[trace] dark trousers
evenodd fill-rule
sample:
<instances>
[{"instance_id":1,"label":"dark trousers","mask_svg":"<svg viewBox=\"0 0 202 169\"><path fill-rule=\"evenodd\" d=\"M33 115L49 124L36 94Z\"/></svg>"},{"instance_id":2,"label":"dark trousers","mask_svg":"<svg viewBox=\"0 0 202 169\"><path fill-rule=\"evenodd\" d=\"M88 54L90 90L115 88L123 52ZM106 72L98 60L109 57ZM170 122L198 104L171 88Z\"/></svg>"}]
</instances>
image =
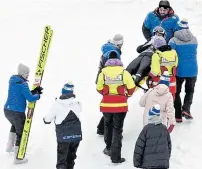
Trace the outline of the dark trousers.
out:
<instances>
[{"instance_id":1,"label":"dark trousers","mask_svg":"<svg viewBox=\"0 0 202 169\"><path fill-rule=\"evenodd\" d=\"M101 118L97 127L97 128L100 132L104 133L104 116L101 117L103 118Z\"/></svg>"},{"instance_id":2,"label":"dark trousers","mask_svg":"<svg viewBox=\"0 0 202 169\"><path fill-rule=\"evenodd\" d=\"M4 112L5 116L11 124L12 125L10 131L11 132L16 133L16 137L17 136L15 145L18 146L20 145L20 141L21 139L24 126L26 115L25 117L25 113L15 112L10 110L4 109Z\"/></svg>"},{"instance_id":3,"label":"dark trousers","mask_svg":"<svg viewBox=\"0 0 202 169\"><path fill-rule=\"evenodd\" d=\"M182 111L187 111L185 112L190 113L190 108L192 103L194 91L195 85L197 78L198 77L186 77L184 78L180 77L176 77L176 82L177 88L176 95L174 103L175 111L175 117L178 118L182 118ZM183 106L182 104L180 96L181 91L182 87L182 85L185 80L185 96Z\"/></svg>"},{"instance_id":4,"label":"dark trousers","mask_svg":"<svg viewBox=\"0 0 202 169\"><path fill-rule=\"evenodd\" d=\"M59 169L73 169L75 164L74 160L75 160L77 156L76 155L77 149L79 145L80 142L58 142L57 149L57 163L56 168Z\"/></svg>"},{"instance_id":5,"label":"dark trousers","mask_svg":"<svg viewBox=\"0 0 202 169\"><path fill-rule=\"evenodd\" d=\"M104 135L104 139L106 146L106 148L110 150L111 156L111 160L115 160L113 161L119 160L121 159L121 155L122 141L122 136L124 120L126 115L126 112L122 113L103 113L104 115L104 124L105 128Z\"/></svg>"}]
</instances>

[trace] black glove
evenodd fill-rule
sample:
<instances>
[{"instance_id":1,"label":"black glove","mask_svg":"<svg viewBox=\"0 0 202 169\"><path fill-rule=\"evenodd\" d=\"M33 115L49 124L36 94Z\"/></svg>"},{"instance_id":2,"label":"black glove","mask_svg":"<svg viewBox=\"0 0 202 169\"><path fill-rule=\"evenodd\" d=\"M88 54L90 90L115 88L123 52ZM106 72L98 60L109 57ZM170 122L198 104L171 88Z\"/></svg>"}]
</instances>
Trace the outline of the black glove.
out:
<instances>
[{"instance_id":1,"label":"black glove","mask_svg":"<svg viewBox=\"0 0 202 169\"><path fill-rule=\"evenodd\" d=\"M35 94L40 94L38 95L42 94L42 92L43 88L39 86L38 86L30 92L34 95Z\"/></svg>"}]
</instances>

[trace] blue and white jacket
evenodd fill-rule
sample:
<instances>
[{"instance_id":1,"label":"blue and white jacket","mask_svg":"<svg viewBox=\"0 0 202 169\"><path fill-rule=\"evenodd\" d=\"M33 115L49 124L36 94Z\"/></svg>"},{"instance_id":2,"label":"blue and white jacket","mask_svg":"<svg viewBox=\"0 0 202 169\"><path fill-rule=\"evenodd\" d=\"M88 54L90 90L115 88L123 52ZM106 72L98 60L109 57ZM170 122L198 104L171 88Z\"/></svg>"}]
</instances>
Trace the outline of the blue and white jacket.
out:
<instances>
[{"instance_id":1,"label":"blue and white jacket","mask_svg":"<svg viewBox=\"0 0 202 169\"><path fill-rule=\"evenodd\" d=\"M8 94L7 100L4 106L4 109L10 110L15 112L24 113L26 108L26 100L30 102L34 102L40 98L41 97L37 94L33 95L32 94L30 90L27 82L23 77L16 75L12 75L9 81L9 85Z\"/></svg>"},{"instance_id":2,"label":"blue and white jacket","mask_svg":"<svg viewBox=\"0 0 202 169\"><path fill-rule=\"evenodd\" d=\"M175 49L178 55L179 62L178 63L177 72L177 76L182 77L194 77L198 75L197 53L197 51L198 43L196 37L192 35L191 31L188 29L183 29L178 31L177 30L174 34L174 37L169 41L169 45L173 48L171 49Z\"/></svg>"},{"instance_id":3,"label":"blue and white jacket","mask_svg":"<svg viewBox=\"0 0 202 169\"><path fill-rule=\"evenodd\" d=\"M80 113L82 110L82 108L81 103L76 100L74 94L68 94L60 96L60 98L56 100L51 109L49 114L44 117L44 123L46 124L50 124L53 119L54 119L56 127L56 131L57 141L60 142L71 142L80 141L82 140L82 136L81 123L79 117Z\"/></svg>"}]
</instances>

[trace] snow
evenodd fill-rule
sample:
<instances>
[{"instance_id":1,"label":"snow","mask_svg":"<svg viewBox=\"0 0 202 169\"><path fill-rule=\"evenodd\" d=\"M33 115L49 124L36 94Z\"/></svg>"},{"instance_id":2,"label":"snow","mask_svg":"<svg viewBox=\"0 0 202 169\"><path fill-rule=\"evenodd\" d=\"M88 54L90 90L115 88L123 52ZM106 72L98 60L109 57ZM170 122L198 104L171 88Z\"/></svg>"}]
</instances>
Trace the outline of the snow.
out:
<instances>
[{"instance_id":1,"label":"snow","mask_svg":"<svg viewBox=\"0 0 202 169\"><path fill-rule=\"evenodd\" d=\"M124 36L123 57L123 62L125 66L135 57L137 56L136 47L145 41L141 32L142 23L147 13L155 8L158 4L158 0L59 0L32 0L28 1L24 0L10 0L4 1L2 0L0 8L0 18L1 22L0 33L0 55L2 59L0 63L1 81L0 94L1 92L0 104L1 108L0 119L1 136L0 143L0 159L1 169L54 169L56 162L56 141L54 124L48 125L43 124L42 118L49 110L54 100L60 93L63 84L70 80L74 81L77 98L82 102L83 110L81 117L84 138L80 145L76 162L75 169L113 169L111 168L121 169L125 168L130 169L134 168L132 158L136 140L142 128L142 119L143 109L139 107L138 102L140 97L143 93L141 90L135 93L133 97L129 99L129 111L125 120L123 135L123 139L122 156L126 158L126 162L122 164L116 165L111 164L110 159L101 153L105 146L103 138L96 135L96 126L102 115L99 111L99 104L101 97L95 90L95 79L98 68L97 68L101 53L100 46L104 43L116 33L122 33ZM7 154L5 150L8 134L10 129L10 125L4 116L3 107L7 96L8 82L10 76L16 73L17 65L21 62L28 65L31 69L30 80L30 87L33 81L34 73L42 38L43 30L46 24L50 24L54 32L51 47L42 85L44 88L44 94L37 104L34 116L27 153L29 163L16 166L13 163L13 154ZM192 109L194 120L190 122L185 120L182 124L177 124L171 136L173 145L171 161L171 169L201 169L202 134L201 133L202 124L201 121L202 115L200 111L202 88L199 87L202 85L201 76L201 68L199 63L199 75L196 87ZM202 42L202 29L201 25L202 17L202 0L172 0L171 4L176 12L181 18L185 17L189 19L190 28L197 37L200 45ZM199 44L198 55L198 61L201 62L202 49Z\"/></svg>"}]
</instances>

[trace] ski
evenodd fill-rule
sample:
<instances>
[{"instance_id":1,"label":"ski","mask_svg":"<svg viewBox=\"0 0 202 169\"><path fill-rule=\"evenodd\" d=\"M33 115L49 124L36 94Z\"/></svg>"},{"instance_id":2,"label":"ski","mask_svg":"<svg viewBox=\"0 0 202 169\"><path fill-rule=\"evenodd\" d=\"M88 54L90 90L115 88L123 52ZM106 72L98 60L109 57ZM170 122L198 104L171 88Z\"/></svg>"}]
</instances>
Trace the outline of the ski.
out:
<instances>
[{"instance_id":1,"label":"ski","mask_svg":"<svg viewBox=\"0 0 202 169\"><path fill-rule=\"evenodd\" d=\"M35 73L35 79L33 84L32 89L36 88L36 87L41 85L42 80L46 63L48 55L49 48L49 44L50 45L53 32L50 26L45 26L42 43L40 51L40 55L38 61ZM27 114L25 122L23 131L19 148L18 153L16 158L20 160L22 160L24 159L28 143L29 136L32 122L36 102L29 102L27 108Z\"/></svg>"}]
</instances>

